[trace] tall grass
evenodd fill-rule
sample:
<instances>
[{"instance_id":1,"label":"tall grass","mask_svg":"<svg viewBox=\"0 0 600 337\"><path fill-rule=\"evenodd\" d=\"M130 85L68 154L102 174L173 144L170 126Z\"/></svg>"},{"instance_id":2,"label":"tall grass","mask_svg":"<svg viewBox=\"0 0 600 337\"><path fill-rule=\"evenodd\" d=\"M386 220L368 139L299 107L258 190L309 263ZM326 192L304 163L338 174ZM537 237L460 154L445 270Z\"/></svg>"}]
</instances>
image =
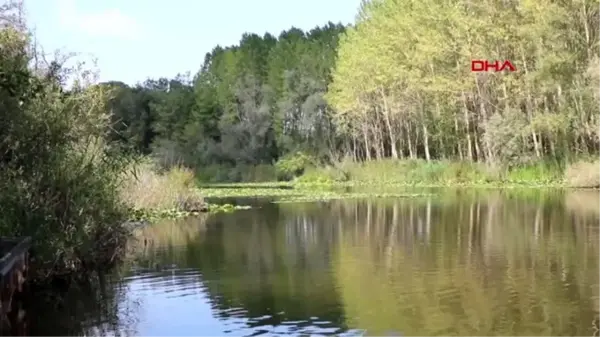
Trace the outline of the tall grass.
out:
<instances>
[{"instance_id":1,"label":"tall grass","mask_svg":"<svg viewBox=\"0 0 600 337\"><path fill-rule=\"evenodd\" d=\"M192 200L196 202L204 202L195 186L195 177L193 171L184 167L178 166L173 167L165 172L160 172L152 162L148 160L144 160L132 166L125 174L124 183L120 190L122 200L132 207L139 209L169 209L178 207L182 200Z\"/></svg>"},{"instance_id":2,"label":"tall grass","mask_svg":"<svg viewBox=\"0 0 600 337\"><path fill-rule=\"evenodd\" d=\"M560 185L563 180L563 174L560 167L551 163L541 162L530 165L508 168L480 163L461 161L454 161L438 160L434 161L416 160L377 160L358 163L347 161L338 164L333 167L308 169L298 181L305 182L337 182L346 180L351 182L371 184L440 185L473 185L496 184L534 185Z\"/></svg>"},{"instance_id":3,"label":"tall grass","mask_svg":"<svg viewBox=\"0 0 600 337\"><path fill-rule=\"evenodd\" d=\"M389 184L420 185L500 185L545 186L600 187L600 169L599 162L587 162L583 161L568 165L566 169L555 163L542 161L532 164L508 168L500 166L493 166L482 163L451 161L396 160L378 160L357 163L346 161L331 167L309 168L296 181L303 183L334 183L348 181L353 183L376 184L384 185Z\"/></svg>"}]
</instances>

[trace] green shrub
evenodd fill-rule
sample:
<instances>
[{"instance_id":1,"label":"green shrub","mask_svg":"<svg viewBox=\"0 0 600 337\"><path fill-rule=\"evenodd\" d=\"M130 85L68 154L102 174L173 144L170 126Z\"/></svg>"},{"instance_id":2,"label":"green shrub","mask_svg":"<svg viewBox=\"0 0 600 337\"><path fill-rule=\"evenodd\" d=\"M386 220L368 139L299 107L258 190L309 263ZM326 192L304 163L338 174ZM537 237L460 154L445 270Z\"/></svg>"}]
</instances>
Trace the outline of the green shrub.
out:
<instances>
[{"instance_id":1,"label":"green shrub","mask_svg":"<svg viewBox=\"0 0 600 337\"><path fill-rule=\"evenodd\" d=\"M315 162L315 158L312 157L303 152L297 152L293 153L290 153L278 160L275 166L278 181L287 181L291 180L296 177L301 176L308 167L314 166Z\"/></svg>"},{"instance_id":2,"label":"green shrub","mask_svg":"<svg viewBox=\"0 0 600 337\"><path fill-rule=\"evenodd\" d=\"M518 184L542 184L559 183L563 181L563 169L558 164L547 162L539 162L535 163L530 163L525 165L512 167L508 171L505 178L508 182Z\"/></svg>"},{"instance_id":3,"label":"green shrub","mask_svg":"<svg viewBox=\"0 0 600 337\"><path fill-rule=\"evenodd\" d=\"M344 182L348 180L348 176L345 172L330 166L322 168L310 168L306 170L304 174L296 179L295 182L299 184L306 184L325 185L337 183Z\"/></svg>"},{"instance_id":4,"label":"green shrub","mask_svg":"<svg viewBox=\"0 0 600 337\"><path fill-rule=\"evenodd\" d=\"M110 93L105 87L93 85L90 73L81 73L68 92L62 92L60 79L63 74L55 63L46 74L35 73L27 66L33 59L27 33L9 25L0 29L0 68L2 72L0 90L0 176L0 236L32 236L36 260L33 277L73 272L86 267L110 264L122 254L127 233L121 224L129 212L119 193L122 175L130 163L112 144L105 141L110 119L105 104Z\"/></svg>"}]
</instances>

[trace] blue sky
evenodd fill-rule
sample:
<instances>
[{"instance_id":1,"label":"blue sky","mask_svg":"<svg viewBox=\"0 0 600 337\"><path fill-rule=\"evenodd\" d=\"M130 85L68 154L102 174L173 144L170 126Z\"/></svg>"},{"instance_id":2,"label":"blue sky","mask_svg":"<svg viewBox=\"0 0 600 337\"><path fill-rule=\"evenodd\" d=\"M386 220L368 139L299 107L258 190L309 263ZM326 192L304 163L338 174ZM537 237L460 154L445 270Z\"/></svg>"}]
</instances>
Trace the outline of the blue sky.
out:
<instances>
[{"instance_id":1,"label":"blue sky","mask_svg":"<svg viewBox=\"0 0 600 337\"><path fill-rule=\"evenodd\" d=\"M277 36L283 30L293 26L304 29L309 29L328 21L347 23L353 22L360 0L192 0L173 0L167 1L147 0L29 0L25 2L29 26L35 29L37 40L44 47L44 51L51 54L56 50L79 53L79 60L97 59L101 80L119 80L129 84L140 82L149 77L172 77L179 73L189 72L193 75L199 69L205 54L218 44L225 46L237 43L244 32L261 33L270 32Z\"/></svg>"}]
</instances>

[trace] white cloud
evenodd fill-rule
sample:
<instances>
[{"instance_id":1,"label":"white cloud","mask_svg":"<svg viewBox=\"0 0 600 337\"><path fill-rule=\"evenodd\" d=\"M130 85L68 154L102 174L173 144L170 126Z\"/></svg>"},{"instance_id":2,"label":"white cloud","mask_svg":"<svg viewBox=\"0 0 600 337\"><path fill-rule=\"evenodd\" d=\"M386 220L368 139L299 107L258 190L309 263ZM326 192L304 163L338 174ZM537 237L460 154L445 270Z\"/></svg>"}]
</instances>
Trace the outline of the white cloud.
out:
<instances>
[{"instance_id":1,"label":"white cloud","mask_svg":"<svg viewBox=\"0 0 600 337\"><path fill-rule=\"evenodd\" d=\"M91 13L86 13L82 11L78 10L74 0L58 0L59 18L60 24L69 29L79 30L90 35L95 36L119 38L134 39L140 36L142 31L138 22L134 19L121 12L120 10L113 8Z\"/></svg>"}]
</instances>

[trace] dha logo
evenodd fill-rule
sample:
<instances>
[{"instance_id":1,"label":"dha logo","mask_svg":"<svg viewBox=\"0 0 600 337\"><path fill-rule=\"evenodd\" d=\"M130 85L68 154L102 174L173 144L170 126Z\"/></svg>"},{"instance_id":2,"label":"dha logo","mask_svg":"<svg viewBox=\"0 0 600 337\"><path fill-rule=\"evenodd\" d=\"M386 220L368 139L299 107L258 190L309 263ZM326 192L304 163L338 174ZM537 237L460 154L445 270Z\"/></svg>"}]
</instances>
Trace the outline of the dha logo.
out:
<instances>
[{"instance_id":1,"label":"dha logo","mask_svg":"<svg viewBox=\"0 0 600 337\"><path fill-rule=\"evenodd\" d=\"M506 70L512 72L516 71L516 67L508 60L502 62L498 61L495 61L492 63L487 60L471 60L471 72L489 72L491 67L495 72L500 72Z\"/></svg>"}]
</instances>

